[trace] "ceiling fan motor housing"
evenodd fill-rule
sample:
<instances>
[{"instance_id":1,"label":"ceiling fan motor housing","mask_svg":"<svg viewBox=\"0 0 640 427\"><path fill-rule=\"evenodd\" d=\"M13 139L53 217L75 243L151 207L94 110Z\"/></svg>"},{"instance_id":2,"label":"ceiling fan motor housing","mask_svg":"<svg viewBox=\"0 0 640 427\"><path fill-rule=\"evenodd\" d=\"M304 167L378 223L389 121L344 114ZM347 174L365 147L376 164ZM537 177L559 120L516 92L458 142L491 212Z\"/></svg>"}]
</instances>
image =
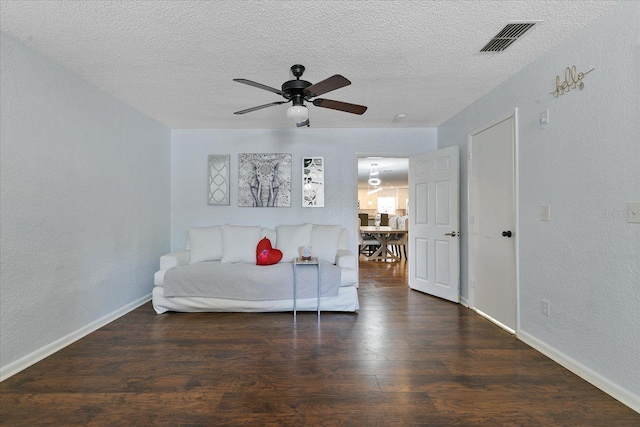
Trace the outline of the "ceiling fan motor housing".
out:
<instances>
[{"instance_id":1,"label":"ceiling fan motor housing","mask_svg":"<svg viewBox=\"0 0 640 427\"><path fill-rule=\"evenodd\" d=\"M304 65L296 64L291 67L291 71L296 79L285 82L282 86L283 97L293 101L293 106L303 105L303 100L305 99L304 90L308 87L312 85L310 82L300 79L305 70Z\"/></svg>"},{"instance_id":2,"label":"ceiling fan motor housing","mask_svg":"<svg viewBox=\"0 0 640 427\"><path fill-rule=\"evenodd\" d=\"M293 99L295 106L297 101L301 102L304 97L304 89L312 85L310 82L303 80L292 80L285 82L282 86L283 97L287 99Z\"/></svg>"}]
</instances>

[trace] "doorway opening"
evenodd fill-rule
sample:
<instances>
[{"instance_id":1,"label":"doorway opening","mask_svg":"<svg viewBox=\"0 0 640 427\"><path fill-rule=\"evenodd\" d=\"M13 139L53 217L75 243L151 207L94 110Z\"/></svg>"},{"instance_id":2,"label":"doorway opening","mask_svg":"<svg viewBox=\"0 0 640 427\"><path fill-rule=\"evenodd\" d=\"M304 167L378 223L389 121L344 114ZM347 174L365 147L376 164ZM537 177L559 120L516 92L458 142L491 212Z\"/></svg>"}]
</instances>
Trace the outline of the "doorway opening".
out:
<instances>
[{"instance_id":1,"label":"doorway opening","mask_svg":"<svg viewBox=\"0 0 640 427\"><path fill-rule=\"evenodd\" d=\"M372 231L358 230L358 245L360 262L395 264L394 268L401 268L406 270L406 259L407 249L401 234L406 228L408 210L409 188L409 156L364 155L360 154L357 158L357 211L358 225L362 227L380 227ZM395 234L390 232L397 229ZM381 233L380 228L386 232Z\"/></svg>"},{"instance_id":2,"label":"doorway opening","mask_svg":"<svg viewBox=\"0 0 640 427\"><path fill-rule=\"evenodd\" d=\"M357 158L358 164L357 186L358 192L358 214L367 213L371 220L381 213L402 216L407 215L409 157L404 157L361 156Z\"/></svg>"}]
</instances>

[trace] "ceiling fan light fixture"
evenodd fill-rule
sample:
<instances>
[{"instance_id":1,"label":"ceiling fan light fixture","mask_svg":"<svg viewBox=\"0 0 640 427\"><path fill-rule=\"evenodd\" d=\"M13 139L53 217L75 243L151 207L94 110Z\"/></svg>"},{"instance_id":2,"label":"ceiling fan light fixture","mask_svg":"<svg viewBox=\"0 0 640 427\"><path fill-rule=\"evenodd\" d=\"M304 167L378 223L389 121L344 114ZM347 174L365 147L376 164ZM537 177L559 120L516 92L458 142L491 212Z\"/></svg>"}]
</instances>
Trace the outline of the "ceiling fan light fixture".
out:
<instances>
[{"instance_id":1,"label":"ceiling fan light fixture","mask_svg":"<svg viewBox=\"0 0 640 427\"><path fill-rule=\"evenodd\" d=\"M293 121L300 126L304 126L307 124L302 124L306 121L308 121L309 116L307 107L303 105L293 105L287 109L287 118Z\"/></svg>"},{"instance_id":2,"label":"ceiling fan light fixture","mask_svg":"<svg viewBox=\"0 0 640 427\"><path fill-rule=\"evenodd\" d=\"M370 173L368 181L368 185L374 187L378 187L381 183L381 181L379 177L379 172L377 167L377 163L372 163L371 166Z\"/></svg>"}]
</instances>

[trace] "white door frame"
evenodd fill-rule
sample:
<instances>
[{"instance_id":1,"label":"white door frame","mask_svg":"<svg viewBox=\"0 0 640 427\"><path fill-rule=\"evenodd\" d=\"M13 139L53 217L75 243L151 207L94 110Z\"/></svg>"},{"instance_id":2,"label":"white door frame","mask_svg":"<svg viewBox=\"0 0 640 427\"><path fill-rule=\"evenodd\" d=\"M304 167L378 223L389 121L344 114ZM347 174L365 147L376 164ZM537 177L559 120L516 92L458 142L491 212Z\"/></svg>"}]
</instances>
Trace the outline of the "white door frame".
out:
<instances>
[{"instance_id":1,"label":"white door frame","mask_svg":"<svg viewBox=\"0 0 640 427\"><path fill-rule=\"evenodd\" d=\"M472 182L473 177L471 157L473 136L506 120L513 117L514 121L513 153L514 177L513 211L515 230L514 236L516 296L516 327L515 334L517 335L520 328L520 286L519 263L519 156L518 152L519 142L518 107L512 111L504 114L472 131L468 135L468 149L467 160L468 164L467 177L467 229L471 230L472 226L471 219L469 212L472 205L473 196L472 191ZM469 299L468 301L469 307L474 307L474 289L472 285L474 258L472 233L468 233L468 246L467 250L468 256L468 283Z\"/></svg>"}]
</instances>

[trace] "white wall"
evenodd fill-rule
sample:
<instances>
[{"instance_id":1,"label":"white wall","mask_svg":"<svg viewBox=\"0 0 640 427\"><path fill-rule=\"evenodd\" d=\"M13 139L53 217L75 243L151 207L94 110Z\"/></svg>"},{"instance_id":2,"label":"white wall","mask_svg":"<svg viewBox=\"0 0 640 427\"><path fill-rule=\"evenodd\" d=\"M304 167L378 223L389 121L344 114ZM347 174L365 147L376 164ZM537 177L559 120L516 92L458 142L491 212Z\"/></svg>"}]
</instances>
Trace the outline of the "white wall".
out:
<instances>
[{"instance_id":1,"label":"white wall","mask_svg":"<svg viewBox=\"0 0 640 427\"><path fill-rule=\"evenodd\" d=\"M519 177L520 337L578 372L628 404L640 410L640 233L640 224L625 223L626 201L640 201L640 2L624 3L467 108L438 128L439 148L458 144L466 154L468 133L489 121L517 108L519 112ZM573 64L580 71L596 69L584 78L584 90L573 90L555 99L549 93L555 90L555 77ZM463 297L468 295L467 226L462 220ZM462 160L461 199L466 200L467 161ZM551 205L551 222L540 222L540 205ZM550 112L550 126L543 130L539 124L540 113L548 108ZM551 317L541 315L541 300L550 301ZM466 206L462 207L461 218L467 218Z\"/></svg>"},{"instance_id":2,"label":"white wall","mask_svg":"<svg viewBox=\"0 0 640 427\"><path fill-rule=\"evenodd\" d=\"M170 131L2 33L0 70L1 88L1 206L0 354L3 376L34 362L50 350L93 323L149 295L159 256L169 250L170 194Z\"/></svg>"},{"instance_id":3,"label":"white wall","mask_svg":"<svg viewBox=\"0 0 640 427\"><path fill-rule=\"evenodd\" d=\"M342 224L350 229L353 237L357 216L357 200L356 163L357 153L372 153L394 155L406 155L434 150L436 146L437 132L435 128L406 129L329 129L294 128L285 130L173 130L172 135L172 199L171 242L172 250L184 249L188 227L227 223L273 227L279 224L298 224L308 222L327 224ZM288 208L261 208L239 207L237 201L238 187L238 153L292 153L292 206ZM231 158L231 206L207 206L207 158L208 154L229 154ZM301 158L321 155L325 160L325 208L302 208L301 185L302 173Z\"/></svg>"}]
</instances>

